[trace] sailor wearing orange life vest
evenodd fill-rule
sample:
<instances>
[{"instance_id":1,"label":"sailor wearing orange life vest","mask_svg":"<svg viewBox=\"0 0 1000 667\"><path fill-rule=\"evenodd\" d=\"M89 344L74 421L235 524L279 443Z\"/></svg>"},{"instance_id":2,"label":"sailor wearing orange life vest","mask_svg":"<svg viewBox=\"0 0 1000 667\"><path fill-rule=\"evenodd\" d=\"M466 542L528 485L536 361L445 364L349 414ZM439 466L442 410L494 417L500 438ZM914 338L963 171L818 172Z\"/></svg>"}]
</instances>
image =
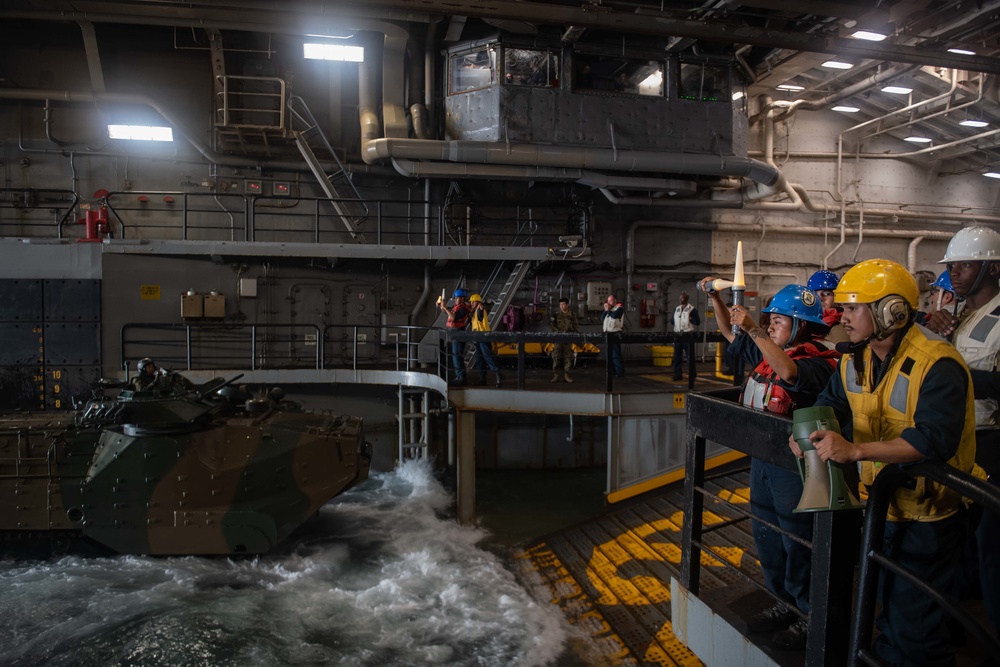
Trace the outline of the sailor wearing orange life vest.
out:
<instances>
[{"instance_id":1,"label":"sailor wearing orange life vest","mask_svg":"<svg viewBox=\"0 0 1000 667\"><path fill-rule=\"evenodd\" d=\"M823 320L823 310L816 294L803 285L788 285L778 292L763 313L768 315L767 331L758 325L742 306L727 309L718 293L711 293L721 331L731 343L730 348L755 369L744 385L741 402L751 408L786 415L796 408L810 406L822 390L835 369L839 356L832 344L823 338L830 328ZM783 601L748 619L748 629L754 632L774 632L773 642L782 648L799 649L805 646L806 622L787 607L793 604L806 615L808 611L811 554L809 549L789 538L778 534L759 521L753 521L753 534L765 580L769 588ZM808 541L812 539L812 517L807 514L793 514L804 487L797 472L754 458L751 463L751 509L754 515ZM736 324L749 335L733 336L731 323Z\"/></svg>"}]
</instances>

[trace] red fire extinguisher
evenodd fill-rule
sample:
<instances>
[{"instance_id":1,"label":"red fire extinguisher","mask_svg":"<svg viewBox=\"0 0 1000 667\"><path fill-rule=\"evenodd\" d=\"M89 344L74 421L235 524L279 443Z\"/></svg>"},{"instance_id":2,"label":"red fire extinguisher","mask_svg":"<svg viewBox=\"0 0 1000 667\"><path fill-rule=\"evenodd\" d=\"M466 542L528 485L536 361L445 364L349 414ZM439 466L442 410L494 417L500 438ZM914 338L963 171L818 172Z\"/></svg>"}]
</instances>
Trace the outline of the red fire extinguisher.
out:
<instances>
[{"instance_id":1,"label":"red fire extinguisher","mask_svg":"<svg viewBox=\"0 0 1000 667\"><path fill-rule=\"evenodd\" d=\"M640 328L651 328L655 327L656 314L657 312L655 299L640 299Z\"/></svg>"},{"instance_id":2,"label":"red fire extinguisher","mask_svg":"<svg viewBox=\"0 0 1000 667\"><path fill-rule=\"evenodd\" d=\"M95 199L85 211L85 217L77 219L75 223L85 225L85 236L76 240L80 242L101 242L108 233L109 229L108 222L108 210L105 202L108 194L108 190L99 190L94 193Z\"/></svg>"}]
</instances>

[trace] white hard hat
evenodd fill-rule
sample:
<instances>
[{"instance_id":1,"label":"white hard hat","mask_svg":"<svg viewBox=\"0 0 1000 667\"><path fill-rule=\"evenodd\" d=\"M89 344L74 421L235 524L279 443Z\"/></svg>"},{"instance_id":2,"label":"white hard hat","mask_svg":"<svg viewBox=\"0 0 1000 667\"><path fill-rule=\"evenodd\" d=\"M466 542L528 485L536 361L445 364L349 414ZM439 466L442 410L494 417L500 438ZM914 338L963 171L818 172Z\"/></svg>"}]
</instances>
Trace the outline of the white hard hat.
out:
<instances>
[{"instance_id":1,"label":"white hard hat","mask_svg":"<svg viewBox=\"0 0 1000 667\"><path fill-rule=\"evenodd\" d=\"M1000 261L1000 234L990 228L983 226L974 226L960 229L949 243L944 258L937 263L946 263L962 261Z\"/></svg>"}]
</instances>

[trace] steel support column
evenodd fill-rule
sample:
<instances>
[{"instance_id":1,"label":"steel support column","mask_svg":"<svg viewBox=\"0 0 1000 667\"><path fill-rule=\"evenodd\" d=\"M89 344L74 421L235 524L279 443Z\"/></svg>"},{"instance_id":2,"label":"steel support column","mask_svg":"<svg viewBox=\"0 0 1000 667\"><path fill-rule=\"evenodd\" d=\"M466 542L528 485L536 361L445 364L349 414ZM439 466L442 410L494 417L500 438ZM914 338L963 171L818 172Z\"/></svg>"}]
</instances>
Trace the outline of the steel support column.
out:
<instances>
[{"instance_id":1,"label":"steel support column","mask_svg":"<svg viewBox=\"0 0 1000 667\"><path fill-rule=\"evenodd\" d=\"M475 501L475 476L476 468L475 457L476 453L475 440L476 427L475 422L475 411L459 410L457 414L458 437L457 476L457 510L459 522L465 524L470 524L474 521L476 512Z\"/></svg>"}]
</instances>

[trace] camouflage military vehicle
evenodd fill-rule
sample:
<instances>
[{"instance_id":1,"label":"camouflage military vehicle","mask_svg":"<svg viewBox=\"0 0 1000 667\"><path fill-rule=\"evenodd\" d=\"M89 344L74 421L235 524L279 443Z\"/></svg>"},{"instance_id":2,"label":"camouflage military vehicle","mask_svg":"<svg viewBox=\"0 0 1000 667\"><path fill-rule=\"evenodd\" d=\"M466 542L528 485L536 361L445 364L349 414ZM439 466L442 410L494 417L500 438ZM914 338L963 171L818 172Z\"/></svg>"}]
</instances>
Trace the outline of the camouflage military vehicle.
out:
<instances>
[{"instance_id":1,"label":"camouflage military vehicle","mask_svg":"<svg viewBox=\"0 0 1000 667\"><path fill-rule=\"evenodd\" d=\"M273 548L329 500L368 476L371 449L363 439L361 418L304 412L277 397L251 398L234 391L221 378L193 388L180 383L150 391L123 390L114 398L98 396L80 412L0 415L0 533L6 541L44 538L62 547L82 538L123 554L187 555L192 554L258 554Z\"/></svg>"}]
</instances>

